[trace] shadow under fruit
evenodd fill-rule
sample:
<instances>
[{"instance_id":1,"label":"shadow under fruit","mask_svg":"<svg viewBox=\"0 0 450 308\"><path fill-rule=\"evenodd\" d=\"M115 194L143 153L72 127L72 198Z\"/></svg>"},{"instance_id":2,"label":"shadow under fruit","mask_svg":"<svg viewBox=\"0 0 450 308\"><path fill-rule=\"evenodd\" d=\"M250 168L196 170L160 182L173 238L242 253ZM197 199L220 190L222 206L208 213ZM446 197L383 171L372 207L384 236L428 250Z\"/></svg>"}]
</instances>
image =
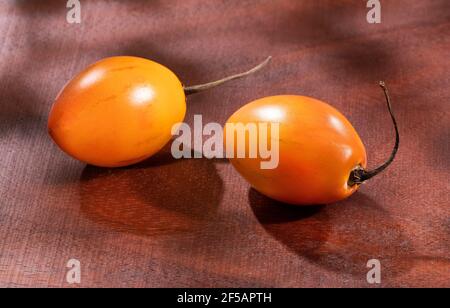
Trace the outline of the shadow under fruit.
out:
<instances>
[{"instance_id":1,"label":"shadow under fruit","mask_svg":"<svg viewBox=\"0 0 450 308\"><path fill-rule=\"evenodd\" d=\"M178 233L193 232L205 225L215 215L216 209L221 200L223 192L223 183L218 175L214 162L209 160L174 160L167 149L141 164L132 167L119 169L104 169L91 166L86 167L80 180L81 210L84 215L91 220L114 230L146 236L153 236Z\"/></svg>"}]
</instances>

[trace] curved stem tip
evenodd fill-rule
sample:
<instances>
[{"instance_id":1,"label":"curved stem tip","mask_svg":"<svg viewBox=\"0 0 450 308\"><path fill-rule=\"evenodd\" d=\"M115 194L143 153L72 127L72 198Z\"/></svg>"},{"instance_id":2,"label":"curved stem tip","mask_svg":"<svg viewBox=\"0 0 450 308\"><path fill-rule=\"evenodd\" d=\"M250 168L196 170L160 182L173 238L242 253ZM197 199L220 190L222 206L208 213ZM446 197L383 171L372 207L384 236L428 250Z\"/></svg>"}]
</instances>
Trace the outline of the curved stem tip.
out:
<instances>
[{"instance_id":1,"label":"curved stem tip","mask_svg":"<svg viewBox=\"0 0 450 308\"><path fill-rule=\"evenodd\" d=\"M204 91L218 86L230 81L242 78L257 72L267 65L271 60L272 58L270 55L266 60L250 70L249 71L230 76L222 79L204 84L184 87L184 92L185 90L186 95L189 95Z\"/></svg>"},{"instance_id":2,"label":"curved stem tip","mask_svg":"<svg viewBox=\"0 0 450 308\"><path fill-rule=\"evenodd\" d=\"M385 95L386 100L388 109L394 126L396 137L395 145L389 158L385 163L373 170L366 170L360 166L354 169L351 173L347 184L351 187L355 185L359 185L377 175L386 169L394 160L398 151L399 147L400 138L398 129L397 122L393 113L391 103L389 92L386 86L385 82L381 81L379 84L383 90Z\"/></svg>"}]
</instances>

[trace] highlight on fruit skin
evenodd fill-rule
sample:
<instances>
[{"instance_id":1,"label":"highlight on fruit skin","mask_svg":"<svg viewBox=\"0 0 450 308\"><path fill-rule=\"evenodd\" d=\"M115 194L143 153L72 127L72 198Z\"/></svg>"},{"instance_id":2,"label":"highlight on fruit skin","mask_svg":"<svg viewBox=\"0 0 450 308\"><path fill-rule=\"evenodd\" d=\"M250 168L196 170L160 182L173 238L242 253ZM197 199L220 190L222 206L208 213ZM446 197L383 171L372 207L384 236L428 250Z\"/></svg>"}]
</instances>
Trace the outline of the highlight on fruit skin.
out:
<instances>
[{"instance_id":1,"label":"highlight on fruit skin","mask_svg":"<svg viewBox=\"0 0 450 308\"><path fill-rule=\"evenodd\" d=\"M337 110L326 103L309 97L289 95L266 97L249 103L233 114L227 122L231 124L241 123L245 125L251 123L279 123L279 137L271 136L267 138L278 138L279 146L279 164L277 168L268 170L260 168L261 156L257 159L245 158L231 158L230 160L235 169L248 181L255 190L273 199L286 203L296 205L320 205L334 203L347 198L357 191L362 183L384 170L394 161L399 145L399 137L397 123L393 114L388 90L384 82L379 82L385 94L389 112L393 121L396 134L396 142L391 155L387 162L373 170L367 170L366 150L358 134L347 118ZM255 140L247 140L247 152L252 143L260 139L255 137ZM228 147L233 140L225 140L225 145Z\"/></svg>"},{"instance_id":2,"label":"highlight on fruit skin","mask_svg":"<svg viewBox=\"0 0 450 308\"><path fill-rule=\"evenodd\" d=\"M143 161L161 150L172 138L171 130L174 125L183 121L186 113L186 96L215 87L227 82L248 76L263 68L270 61L270 57L252 70L202 85L185 87L175 74L163 65L144 58L123 56L104 59L88 67L68 82L56 99L49 115L48 130L55 143L66 153L76 159L89 164L101 167L123 167Z\"/></svg>"}]
</instances>

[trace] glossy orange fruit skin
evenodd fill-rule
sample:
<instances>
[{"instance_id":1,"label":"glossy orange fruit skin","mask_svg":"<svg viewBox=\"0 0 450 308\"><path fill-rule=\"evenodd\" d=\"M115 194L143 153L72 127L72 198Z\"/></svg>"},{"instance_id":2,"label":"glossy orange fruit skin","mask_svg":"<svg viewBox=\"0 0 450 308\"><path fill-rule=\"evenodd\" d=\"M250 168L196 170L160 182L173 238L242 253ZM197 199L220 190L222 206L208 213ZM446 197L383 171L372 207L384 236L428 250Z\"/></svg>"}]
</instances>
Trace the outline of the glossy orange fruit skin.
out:
<instances>
[{"instance_id":1,"label":"glossy orange fruit skin","mask_svg":"<svg viewBox=\"0 0 450 308\"><path fill-rule=\"evenodd\" d=\"M358 166L366 167L366 153L365 148L358 134L350 123L339 111L327 104L312 98L301 96L274 96L257 100L246 105L229 118L228 123L279 123L279 137L269 135L268 139L275 139L279 141L279 163L277 168L264 170L260 167L261 158L230 158L231 163L242 176L259 192L278 201L296 205L314 205L334 203L347 198L357 190L357 186L351 187L347 184L351 171ZM225 137L225 145L227 148L232 141ZM247 154L249 144L247 139Z\"/></svg>"},{"instance_id":2,"label":"glossy orange fruit skin","mask_svg":"<svg viewBox=\"0 0 450 308\"><path fill-rule=\"evenodd\" d=\"M50 113L48 124L48 131L58 146L69 155L83 162L97 166L106 167L121 167L137 163L148 158L160 150L164 145L170 141L172 136L171 132L173 125L183 121L186 113L186 99L182 84L175 74L165 67L155 62L146 59L134 57L115 57L102 60L92 65L79 74L67 84L58 96Z\"/></svg>"}]
</instances>

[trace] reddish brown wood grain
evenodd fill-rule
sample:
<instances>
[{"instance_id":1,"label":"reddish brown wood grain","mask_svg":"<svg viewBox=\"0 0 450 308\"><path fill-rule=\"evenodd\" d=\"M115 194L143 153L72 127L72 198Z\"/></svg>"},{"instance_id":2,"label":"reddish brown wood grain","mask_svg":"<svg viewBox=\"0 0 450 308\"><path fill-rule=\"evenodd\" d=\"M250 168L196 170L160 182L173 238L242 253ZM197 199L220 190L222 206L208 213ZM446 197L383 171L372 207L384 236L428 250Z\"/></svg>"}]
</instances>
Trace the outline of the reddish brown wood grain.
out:
<instances>
[{"instance_id":1,"label":"reddish brown wood grain","mask_svg":"<svg viewBox=\"0 0 450 308\"><path fill-rule=\"evenodd\" d=\"M368 25L364 1L234 1L156 1L83 1L82 25L66 24L64 1L0 1L0 287L35 286L68 287L65 278L67 260L78 258L82 265L82 287L366 287L366 262L375 257L382 262L382 287L450 287L449 139L450 135L449 93L450 3L446 0L382 1L383 17L381 25ZM392 146L393 132L377 82L385 79L390 88L402 136L401 148L395 164L386 172L363 187L360 192L344 202L319 208L295 208L275 203L253 191L226 161L192 160L174 161L167 151L138 166L112 170L86 166L67 157L54 146L46 132L46 118L53 99L65 82L91 62L111 55L133 55L151 58L173 69L187 85L203 82L248 68L271 54L274 58L271 66L257 75L190 98L187 122L191 122L194 114L202 114L205 121L223 122L238 108L249 101L263 96L289 93L313 96L328 102L347 115L366 143L370 165L374 166L385 159Z\"/></svg>"}]
</instances>

